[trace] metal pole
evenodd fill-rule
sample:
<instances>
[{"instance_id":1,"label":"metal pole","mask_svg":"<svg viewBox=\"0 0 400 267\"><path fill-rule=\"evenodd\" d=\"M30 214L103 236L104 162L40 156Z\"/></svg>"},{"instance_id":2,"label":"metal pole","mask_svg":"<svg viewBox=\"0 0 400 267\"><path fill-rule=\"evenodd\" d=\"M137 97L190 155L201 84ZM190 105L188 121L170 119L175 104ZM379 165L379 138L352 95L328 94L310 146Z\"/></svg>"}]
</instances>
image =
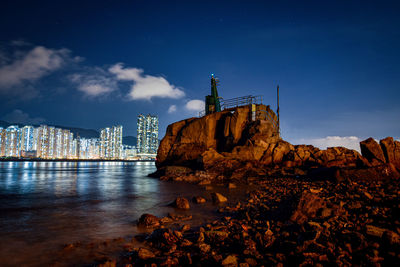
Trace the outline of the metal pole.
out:
<instances>
[{"instance_id":1,"label":"metal pole","mask_svg":"<svg viewBox=\"0 0 400 267\"><path fill-rule=\"evenodd\" d=\"M280 121L279 106L279 85L277 85L277 109L278 125L278 133L280 133Z\"/></svg>"}]
</instances>

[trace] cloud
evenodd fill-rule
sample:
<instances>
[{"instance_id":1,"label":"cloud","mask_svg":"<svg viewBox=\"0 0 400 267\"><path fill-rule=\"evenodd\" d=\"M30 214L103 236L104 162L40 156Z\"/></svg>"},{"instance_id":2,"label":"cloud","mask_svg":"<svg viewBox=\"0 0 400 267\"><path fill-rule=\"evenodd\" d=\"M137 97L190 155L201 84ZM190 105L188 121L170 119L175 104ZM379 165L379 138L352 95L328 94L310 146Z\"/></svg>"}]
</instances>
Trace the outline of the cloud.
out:
<instances>
[{"instance_id":1,"label":"cloud","mask_svg":"<svg viewBox=\"0 0 400 267\"><path fill-rule=\"evenodd\" d=\"M298 144L310 144L321 149L325 149L328 147L340 146L355 150L360 152L360 144L359 146L360 141L362 141L359 137L353 136L347 136L343 137L339 136L328 136L323 138L305 139L300 139L293 141L293 143Z\"/></svg>"},{"instance_id":2,"label":"cloud","mask_svg":"<svg viewBox=\"0 0 400 267\"><path fill-rule=\"evenodd\" d=\"M15 109L10 113L6 114L2 119L10 123L14 123L29 124L39 124L44 122L45 120L44 118L38 117L33 118L28 114L19 109Z\"/></svg>"},{"instance_id":3,"label":"cloud","mask_svg":"<svg viewBox=\"0 0 400 267\"><path fill-rule=\"evenodd\" d=\"M84 74L74 74L69 77L71 81L77 85L77 89L82 92L89 97L96 97L105 95L117 90L117 84L116 80L112 77L105 71L100 68L87 68L84 72Z\"/></svg>"},{"instance_id":4,"label":"cloud","mask_svg":"<svg viewBox=\"0 0 400 267\"><path fill-rule=\"evenodd\" d=\"M205 110L205 102L201 100L189 100L185 105L185 109L189 111L194 111L199 112Z\"/></svg>"},{"instance_id":5,"label":"cloud","mask_svg":"<svg viewBox=\"0 0 400 267\"><path fill-rule=\"evenodd\" d=\"M168 110L169 115L170 114L173 113L177 111L177 106L175 105L171 105Z\"/></svg>"},{"instance_id":6,"label":"cloud","mask_svg":"<svg viewBox=\"0 0 400 267\"><path fill-rule=\"evenodd\" d=\"M4 91L15 86L20 85L25 82L32 82L39 79L44 76L48 75L52 72L61 68L68 58L70 51L67 49L58 49L60 50L49 49L42 46L36 46L27 53L23 53L7 65L0 66L0 92L2 88Z\"/></svg>"},{"instance_id":7,"label":"cloud","mask_svg":"<svg viewBox=\"0 0 400 267\"><path fill-rule=\"evenodd\" d=\"M171 98L176 99L184 97L185 93L180 89L171 84L163 77L158 76L144 75L142 69L136 68L124 68L122 63L118 63L109 68L109 72L116 75L117 79L123 81L132 81L133 84L129 93L128 96L131 100L150 100L155 97L164 98Z\"/></svg>"}]
</instances>

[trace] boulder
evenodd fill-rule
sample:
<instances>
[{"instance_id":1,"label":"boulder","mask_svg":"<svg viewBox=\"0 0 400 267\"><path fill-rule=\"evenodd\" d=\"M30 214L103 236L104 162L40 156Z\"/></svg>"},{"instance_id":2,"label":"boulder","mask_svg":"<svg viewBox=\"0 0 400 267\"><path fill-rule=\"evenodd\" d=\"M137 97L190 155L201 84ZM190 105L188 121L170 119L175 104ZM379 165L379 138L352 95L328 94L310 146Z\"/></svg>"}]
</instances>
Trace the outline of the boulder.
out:
<instances>
[{"instance_id":1,"label":"boulder","mask_svg":"<svg viewBox=\"0 0 400 267\"><path fill-rule=\"evenodd\" d=\"M386 162L381 146L372 138L369 138L365 140L360 142L361 154L362 152L363 157L367 159L370 164L374 166L382 164Z\"/></svg>"},{"instance_id":2,"label":"boulder","mask_svg":"<svg viewBox=\"0 0 400 267\"><path fill-rule=\"evenodd\" d=\"M200 196L195 196L197 197L193 197L192 201L197 204L205 203L206 201L206 199L205 198Z\"/></svg>"},{"instance_id":3,"label":"boulder","mask_svg":"<svg viewBox=\"0 0 400 267\"><path fill-rule=\"evenodd\" d=\"M387 138L380 140L380 145L382 149L386 162L389 163L393 164L399 171L400 169L400 142L398 141L394 141L393 137L387 137Z\"/></svg>"},{"instance_id":4,"label":"boulder","mask_svg":"<svg viewBox=\"0 0 400 267\"><path fill-rule=\"evenodd\" d=\"M146 248L141 247L140 249L139 247L138 253L138 257L143 260L152 259L150 258L155 258L155 254L150 250Z\"/></svg>"},{"instance_id":5,"label":"boulder","mask_svg":"<svg viewBox=\"0 0 400 267\"><path fill-rule=\"evenodd\" d=\"M222 203L227 201L228 199L226 197L219 193L214 192L214 193L211 194L212 198L214 203Z\"/></svg>"},{"instance_id":6,"label":"boulder","mask_svg":"<svg viewBox=\"0 0 400 267\"><path fill-rule=\"evenodd\" d=\"M138 224L139 227L144 227L148 228L152 227L156 227L160 226L160 219L157 217L151 214L143 214L139 219L137 224Z\"/></svg>"},{"instance_id":7,"label":"boulder","mask_svg":"<svg viewBox=\"0 0 400 267\"><path fill-rule=\"evenodd\" d=\"M174 202L173 205L176 208L186 210L190 209L190 205L188 200L186 198L182 197L177 197Z\"/></svg>"}]
</instances>

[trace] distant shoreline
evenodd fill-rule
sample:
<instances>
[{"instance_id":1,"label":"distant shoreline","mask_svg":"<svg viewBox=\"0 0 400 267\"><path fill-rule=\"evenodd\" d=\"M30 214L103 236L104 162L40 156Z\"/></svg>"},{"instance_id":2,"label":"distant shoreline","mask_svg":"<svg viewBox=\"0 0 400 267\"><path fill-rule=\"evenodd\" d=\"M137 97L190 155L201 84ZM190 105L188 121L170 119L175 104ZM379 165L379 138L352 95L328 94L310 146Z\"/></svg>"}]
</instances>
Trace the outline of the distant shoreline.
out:
<instances>
[{"instance_id":1,"label":"distant shoreline","mask_svg":"<svg viewBox=\"0 0 400 267\"><path fill-rule=\"evenodd\" d=\"M33 159L29 159L11 158L0 158L0 162L154 162L156 161L151 159L141 160L117 160L97 159L41 159L37 158Z\"/></svg>"}]
</instances>

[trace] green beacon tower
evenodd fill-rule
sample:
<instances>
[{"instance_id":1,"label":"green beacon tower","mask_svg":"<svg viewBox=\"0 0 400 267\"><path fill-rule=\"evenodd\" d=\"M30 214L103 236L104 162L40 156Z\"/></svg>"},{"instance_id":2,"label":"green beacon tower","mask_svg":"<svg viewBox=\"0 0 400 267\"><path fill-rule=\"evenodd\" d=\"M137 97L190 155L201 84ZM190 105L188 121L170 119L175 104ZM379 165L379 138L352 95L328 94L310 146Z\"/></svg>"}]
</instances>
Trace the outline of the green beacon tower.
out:
<instances>
[{"instance_id":1,"label":"green beacon tower","mask_svg":"<svg viewBox=\"0 0 400 267\"><path fill-rule=\"evenodd\" d=\"M218 80L216 79L215 78L213 73L211 76L211 95L207 95L206 98L206 105L205 107L206 115L216 112L220 112L221 110L220 102L218 94L217 87Z\"/></svg>"}]
</instances>

